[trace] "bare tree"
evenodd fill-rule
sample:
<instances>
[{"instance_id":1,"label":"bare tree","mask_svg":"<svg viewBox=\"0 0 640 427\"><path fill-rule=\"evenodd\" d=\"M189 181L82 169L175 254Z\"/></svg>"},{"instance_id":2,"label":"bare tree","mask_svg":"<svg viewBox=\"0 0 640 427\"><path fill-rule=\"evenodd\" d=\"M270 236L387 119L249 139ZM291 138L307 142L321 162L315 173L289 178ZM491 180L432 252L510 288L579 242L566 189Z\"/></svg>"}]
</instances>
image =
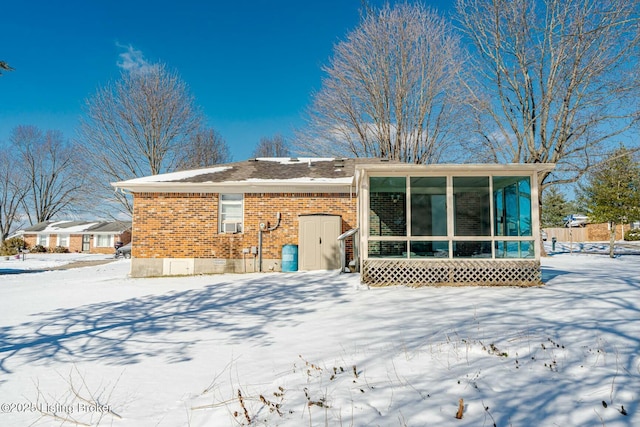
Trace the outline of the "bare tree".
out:
<instances>
[{"instance_id":1,"label":"bare tree","mask_svg":"<svg viewBox=\"0 0 640 427\"><path fill-rule=\"evenodd\" d=\"M359 26L335 47L334 56L325 70L326 76L308 111L308 127L299 132L297 143L302 151L317 154L354 155L360 157L381 157L416 163L438 162L444 154L452 155L457 139L457 131L466 128L461 124L466 115L461 113L461 86L458 81L464 61L459 40L446 20L422 5L404 3L392 7L387 4L377 12L368 6Z\"/></svg>"},{"instance_id":2,"label":"bare tree","mask_svg":"<svg viewBox=\"0 0 640 427\"><path fill-rule=\"evenodd\" d=\"M173 171L178 167L185 149L200 128L201 114L185 84L175 72L169 72L163 64L157 64L123 72L119 80L100 89L86 101L85 115L81 120L79 135L84 154L92 168L93 187L102 191L106 198L113 200L114 196L123 211L130 214L132 210L132 200L123 193L114 193L108 183L112 182Z\"/></svg>"},{"instance_id":3,"label":"bare tree","mask_svg":"<svg viewBox=\"0 0 640 427\"><path fill-rule=\"evenodd\" d=\"M34 126L17 126L11 133L10 140L17 151L20 173L24 174L24 189L27 193L22 202L24 213L31 224L49 220L58 214L72 211L81 191L83 184L83 175L79 173L79 160L77 151L69 142L65 141L60 131L48 131L44 133Z\"/></svg>"},{"instance_id":4,"label":"bare tree","mask_svg":"<svg viewBox=\"0 0 640 427\"><path fill-rule=\"evenodd\" d=\"M186 145L182 153L182 158L178 161L177 168L181 170L188 169L203 168L211 165L230 162L231 158L229 148L226 142L218 132L211 128L203 128L198 131Z\"/></svg>"},{"instance_id":5,"label":"bare tree","mask_svg":"<svg viewBox=\"0 0 640 427\"><path fill-rule=\"evenodd\" d=\"M256 158L261 157L290 157L290 152L289 147L284 137L278 133L272 137L262 137L254 150L252 155Z\"/></svg>"},{"instance_id":6,"label":"bare tree","mask_svg":"<svg viewBox=\"0 0 640 427\"><path fill-rule=\"evenodd\" d=\"M551 184L574 182L605 154L610 140L630 129L638 119L637 97L640 90L637 77L639 39L638 0L458 0L457 9L461 25L478 54L473 68L476 81L470 81L477 130L481 147L475 148L487 161L525 163L549 162L558 164L553 176L546 174L539 177L543 188Z\"/></svg>"},{"instance_id":7,"label":"bare tree","mask_svg":"<svg viewBox=\"0 0 640 427\"><path fill-rule=\"evenodd\" d=\"M24 199L27 193L27 186L23 184L24 175L20 163L11 149L2 149L0 152L0 231L1 235L0 242L4 241L13 229L22 225L20 210Z\"/></svg>"}]
</instances>

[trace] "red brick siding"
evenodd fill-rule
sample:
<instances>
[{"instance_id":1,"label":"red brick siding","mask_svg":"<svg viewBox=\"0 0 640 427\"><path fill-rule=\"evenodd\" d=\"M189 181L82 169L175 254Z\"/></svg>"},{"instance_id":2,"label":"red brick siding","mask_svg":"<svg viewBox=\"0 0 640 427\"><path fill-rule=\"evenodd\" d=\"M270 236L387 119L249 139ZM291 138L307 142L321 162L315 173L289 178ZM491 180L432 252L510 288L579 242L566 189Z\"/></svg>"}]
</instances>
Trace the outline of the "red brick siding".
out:
<instances>
[{"instance_id":1,"label":"red brick siding","mask_svg":"<svg viewBox=\"0 0 640 427\"><path fill-rule=\"evenodd\" d=\"M281 212L281 222L276 230L263 233L263 258L280 259L282 244L298 244L298 216L308 214L334 214L342 216L342 232L346 231L356 226L356 198L348 194L312 193L248 193L244 195L244 217L243 232L238 234L224 234L218 232L218 194L184 193L135 193L134 198L133 233L133 245L132 256L140 258L208 258L243 259L242 249L258 245L259 223L264 222L271 226L276 225L276 213Z\"/></svg>"},{"instance_id":2,"label":"red brick siding","mask_svg":"<svg viewBox=\"0 0 640 427\"><path fill-rule=\"evenodd\" d=\"M70 235L69 242L69 251L72 252L81 252L82 250L82 235Z\"/></svg>"},{"instance_id":3,"label":"red brick siding","mask_svg":"<svg viewBox=\"0 0 640 427\"><path fill-rule=\"evenodd\" d=\"M488 194L482 194L475 192L469 192L465 193L457 193L455 196L455 236L487 236L491 234L490 225L490 219L489 198Z\"/></svg>"},{"instance_id":4,"label":"red brick siding","mask_svg":"<svg viewBox=\"0 0 640 427\"><path fill-rule=\"evenodd\" d=\"M396 220L406 218L406 194L398 194L399 198L394 203L392 193L378 192L370 194L369 225L369 234L372 236L402 236L406 235L406 225L405 221L398 221Z\"/></svg>"},{"instance_id":5,"label":"red brick siding","mask_svg":"<svg viewBox=\"0 0 640 427\"><path fill-rule=\"evenodd\" d=\"M28 247L32 247L36 245L37 243L37 236L35 235L30 235L26 234L22 236L25 242Z\"/></svg>"},{"instance_id":6,"label":"red brick siding","mask_svg":"<svg viewBox=\"0 0 640 427\"><path fill-rule=\"evenodd\" d=\"M609 241L611 232L609 224L605 223L601 223L597 224L588 224L586 227L587 236L586 239L588 241ZM622 227L619 223L615 227L616 236L615 239L618 240L622 240L624 237L622 230L624 229L624 233L630 229L630 224L624 224Z\"/></svg>"}]
</instances>

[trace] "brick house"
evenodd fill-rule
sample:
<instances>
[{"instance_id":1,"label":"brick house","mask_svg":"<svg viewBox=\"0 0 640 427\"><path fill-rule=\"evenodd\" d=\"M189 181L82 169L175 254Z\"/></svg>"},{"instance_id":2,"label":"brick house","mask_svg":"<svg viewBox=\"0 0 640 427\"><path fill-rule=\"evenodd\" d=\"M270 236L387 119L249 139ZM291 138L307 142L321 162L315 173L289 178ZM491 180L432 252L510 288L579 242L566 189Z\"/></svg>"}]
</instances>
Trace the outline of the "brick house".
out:
<instances>
[{"instance_id":1,"label":"brick house","mask_svg":"<svg viewBox=\"0 0 640 427\"><path fill-rule=\"evenodd\" d=\"M312 159L285 159L255 159L204 169L139 178L112 184L114 187L131 192L134 198L132 260L131 273L133 277L231 272L278 271L282 269L282 249L284 245L300 245L299 269L340 268L337 237L356 226L356 197L353 177L356 160Z\"/></svg>"},{"instance_id":2,"label":"brick house","mask_svg":"<svg viewBox=\"0 0 640 427\"><path fill-rule=\"evenodd\" d=\"M266 158L226 164L210 168L139 178L112 184L115 188L133 193L134 203L131 273L133 277L227 272L278 271L282 269L284 245L297 245L298 268L302 270L336 269L353 259L365 283L380 285L401 283L410 285L451 284L531 285L540 283L540 245L538 213L538 173L551 169L554 165L412 165L376 159L358 159ZM344 252L339 251L338 237L357 228L357 233Z\"/></svg>"},{"instance_id":3,"label":"brick house","mask_svg":"<svg viewBox=\"0 0 640 427\"><path fill-rule=\"evenodd\" d=\"M118 241L125 245L131 241L131 221L47 221L39 223L20 231L16 235L21 236L29 247L40 245L51 250L56 247L65 247L71 252L99 253L110 254L114 253L114 246Z\"/></svg>"}]
</instances>

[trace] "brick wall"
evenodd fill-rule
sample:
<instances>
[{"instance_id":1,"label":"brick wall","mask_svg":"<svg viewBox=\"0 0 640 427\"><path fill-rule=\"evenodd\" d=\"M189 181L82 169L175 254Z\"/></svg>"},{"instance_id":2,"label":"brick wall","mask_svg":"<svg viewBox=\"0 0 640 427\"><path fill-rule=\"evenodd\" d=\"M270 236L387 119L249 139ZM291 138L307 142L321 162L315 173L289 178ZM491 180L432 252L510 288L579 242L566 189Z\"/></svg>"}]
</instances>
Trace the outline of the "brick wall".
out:
<instances>
[{"instance_id":1,"label":"brick wall","mask_svg":"<svg viewBox=\"0 0 640 427\"><path fill-rule=\"evenodd\" d=\"M69 242L69 251L72 252L82 252L82 242L83 236L81 235L70 235Z\"/></svg>"},{"instance_id":2,"label":"brick wall","mask_svg":"<svg viewBox=\"0 0 640 427\"><path fill-rule=\"evenodd\" d=\"M116 241L118 241L122 242L123 245L125 245L131 242L132 238L132 235L131 230L128 230L123 233L118 236L120 237L116 237Z\"/></svg>"},{"instance_id":3,"label":"brick wall","mask_svg":"<svg viewBox=\"0 0 640 427\"><path fill-rule=\"evenodd\" d=\"M32 235L26 234L22 236L22 237L28 247L32 247L37 244L37 237L36 235Z\"/></svg>"},{"instance_id":4,"label":"brick wall","mask_svg":"<svg viewBox=\"0 0 640 427\"><path fill-rule=\"evenodd\" d=\"M372 236L405 236L407 232L406 229L406 194L395 194L384 192L371 192L370 197L369 224L369 234ZM394 202L394 195L396 198Z\"/></svg>"},{"instance_id":5,"label":"brick wall","mask_svg":"<svg viewBox=\"0 0 640 427\"><path fill-rule=\"evenodd\" d=\"M609 241L611 232L607 223L601 223L599 224L588 224L586 227L587 236L586 239L588 241ZM624 238L623 231L626 232L631 228L629 224L620 225L622 224L617 224L615 228L616 234L615 240L621 240Z\"/></svg>"},{"instance_id":6,"label":"brick wall","mask_svg":"<svg viewBox=\"0 0 640 427\"><path fill-rule=\"evenodd\" d=\"M482 194L475 192L468 192L464 193L457 193L455 196L455 236L488 236L491 234L490 225L489 199L488 195Z\"/></svg>"},{"instance_id":7,"label":"brick wall","mask_svg":"<svg viewBox=\"0 0 640 427\"><path fill-rule=\"evenodd\" d=\"M342 232L346 231L356 226L356 198L348 194L312 193L248 193L244 195L244 217L243 232L236 234L218 233L218 194L202 193L135 193L134 198L133 231L133 243L132 254L133 258L204 258L243 259L242 249L258 245L259 223L264 222L271 226L276 226L276 212L281 212L281 222L276 230L263 233L263 258L281 259L281 249L284 244L298 244L298 216L308 214L334 214L342 216Z\"/></svg>"}]
</instances>

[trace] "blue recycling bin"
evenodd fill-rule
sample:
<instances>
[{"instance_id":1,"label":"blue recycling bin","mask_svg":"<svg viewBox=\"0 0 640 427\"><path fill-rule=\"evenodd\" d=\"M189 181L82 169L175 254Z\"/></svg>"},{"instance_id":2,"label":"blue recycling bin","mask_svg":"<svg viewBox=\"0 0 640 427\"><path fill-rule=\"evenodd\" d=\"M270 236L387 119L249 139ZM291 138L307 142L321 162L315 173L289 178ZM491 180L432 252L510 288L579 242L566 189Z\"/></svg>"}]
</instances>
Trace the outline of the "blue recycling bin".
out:
<instances>
[{"instance_id":1,"label":"blue recycling bin","mask_svg":"<svg viewBox=\"0 0 640 427\"><path fill-rule=\"evenodd\" d=\"M293 272L298 271L298 245L291 244L287 244L282 246L282 272Z\"/></svg>"}]
</instances>

